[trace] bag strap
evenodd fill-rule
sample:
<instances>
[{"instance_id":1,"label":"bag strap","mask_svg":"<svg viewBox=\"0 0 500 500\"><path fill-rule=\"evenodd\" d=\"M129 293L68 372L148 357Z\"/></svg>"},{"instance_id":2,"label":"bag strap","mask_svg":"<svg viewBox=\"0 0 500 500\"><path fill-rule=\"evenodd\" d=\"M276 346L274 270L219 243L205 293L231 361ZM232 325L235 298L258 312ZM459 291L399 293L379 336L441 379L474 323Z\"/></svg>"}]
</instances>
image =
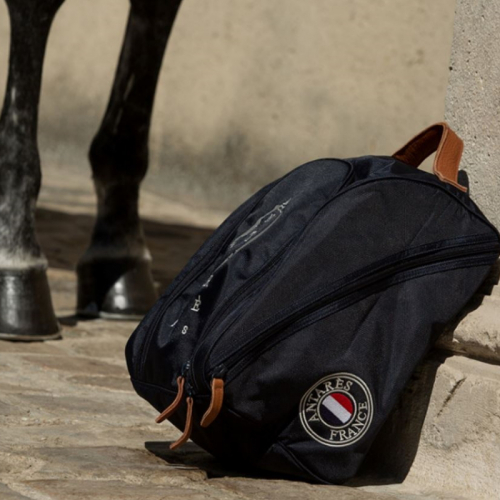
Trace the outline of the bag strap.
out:
<instances>
[{"instance_id":1,"label":"bag strap","mask_svg":"<svg viewBox=\"0 0 500 500\"><path fill-rule=\"evenodd\" d=\"M433 167L433 173L442 181L451 184L462 191L467 192L467 188L458 183L458 173L460 161L463 150L463 142L449 126L446 122L440 122L429 127L421 132L395 153L391 156L396 159L413 166L417 167L429 156L436 151Z\"/></svg>"}]
</instances>

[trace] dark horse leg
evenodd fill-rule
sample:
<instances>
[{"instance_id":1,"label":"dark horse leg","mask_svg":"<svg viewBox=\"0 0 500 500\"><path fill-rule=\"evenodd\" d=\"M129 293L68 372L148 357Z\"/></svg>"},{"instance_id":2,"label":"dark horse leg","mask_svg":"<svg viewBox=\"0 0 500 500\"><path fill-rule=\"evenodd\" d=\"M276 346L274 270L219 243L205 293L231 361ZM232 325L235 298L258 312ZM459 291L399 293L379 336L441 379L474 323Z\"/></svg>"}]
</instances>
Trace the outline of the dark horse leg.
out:
<instances>
[{"instance_id":1,"label":"dark horse leg","mask_svg":"<svg viewBox=\"0 0 500 500\"><path fill-rule=\"evenodd\" d=\"M11 40L8 81L2 113L0 119L0 338L23 340L41 340L59 337L59 327L53 311L46 274L46 262L36 238L34 228L34 213L41 180L40 163L37 144L37 125L41 78L45 48L52 21L63 0L6 0L11 22Z\"/></svg>"},{"instance_id":2,"label":"dark horse leg","mask_svg":"<svg viewBox=\"0 0 500 500\"><path fill-rule=\"evenodd\" d=\"M91 146L89 155L98 202L98 213L90 245L78 264L78 312L82 315L120 318L142 316L156 302L156 293L151 276L149 251L146 246L138 212L139 187L148 167L148 140L152 110L157 82L164 52L181 0L132 0L127 28L109 103L102 124Z\"/></svg>"}]
</instances>

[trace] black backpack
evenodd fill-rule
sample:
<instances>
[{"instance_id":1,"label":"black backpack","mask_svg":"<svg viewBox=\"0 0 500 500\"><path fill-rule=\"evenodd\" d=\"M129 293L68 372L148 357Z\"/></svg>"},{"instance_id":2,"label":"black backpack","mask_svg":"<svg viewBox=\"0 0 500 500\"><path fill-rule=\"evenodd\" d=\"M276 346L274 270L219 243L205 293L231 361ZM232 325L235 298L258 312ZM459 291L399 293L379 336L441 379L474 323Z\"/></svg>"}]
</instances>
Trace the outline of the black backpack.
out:
<instances>
[{"instance_id":1,"label":"black backpack","mask_svg":"<svg viewBox=\"0 0 500 500\"><path fill-rule=\"evenodd\" d=\"M456 180L463 143L444 122L425 130L392 156L368 156L346 160L322 159L307 163L260 190L231 215L198 251L133 333L125 351L134 389L160 412L157 423L167 418L184 433L170 448L177 448L189 438L219 458L313 481L338 484L355 475L376 435L415 368L443 327L453 319L477 290L500 253L499 235ZM415 168L437 149L433 175Z\"/></svg>"}]
</instances>

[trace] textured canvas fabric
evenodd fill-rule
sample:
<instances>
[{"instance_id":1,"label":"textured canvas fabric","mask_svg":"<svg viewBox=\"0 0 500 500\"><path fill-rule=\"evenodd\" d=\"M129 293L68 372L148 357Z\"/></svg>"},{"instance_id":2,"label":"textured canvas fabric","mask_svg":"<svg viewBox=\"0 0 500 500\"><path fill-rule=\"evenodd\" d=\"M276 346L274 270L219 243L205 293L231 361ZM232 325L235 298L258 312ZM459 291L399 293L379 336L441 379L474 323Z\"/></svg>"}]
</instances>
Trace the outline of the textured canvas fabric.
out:
<instances>
[{"instance_id":1,"label":"textured canvas fabric","mask_svg":"<svg viewBox=\"0 0 500 500\"><path fill-rule=\"evenodd\" d=\"M135 390L161 412L176 398L178 377L184 377L186 395L193 399L191 439L217 457L317 482L340 483L356 474L376 435L415 368L444 326L458 314L483 281L500 252L499 235L465 192L392 157L369 156L347 160L323 159L307 163L255 194L222 224L194 257L136 329L126 348L128 365ZM207 428L199 425L211 399L211 381L216 376L224 381L224 398L219 415ZM183 401L169 420L181 430L186 424L186 405Z\"/></svg>"}]
</instances>

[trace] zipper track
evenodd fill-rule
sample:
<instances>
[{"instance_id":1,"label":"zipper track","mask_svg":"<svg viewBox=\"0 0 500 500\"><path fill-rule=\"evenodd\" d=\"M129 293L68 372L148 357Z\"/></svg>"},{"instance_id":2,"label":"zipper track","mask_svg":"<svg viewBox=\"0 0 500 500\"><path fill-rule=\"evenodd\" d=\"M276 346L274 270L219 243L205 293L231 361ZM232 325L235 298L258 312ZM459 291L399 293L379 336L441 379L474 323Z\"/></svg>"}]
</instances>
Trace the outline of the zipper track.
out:
<instances>
[{"instance_id":1,"label":"zipper track","mask_svg":"<svg viewBox=\"0 0 500 500\"><path fill-rule=\"evenodd\" d=\"M198 339L198 343L201 343L211 332L213 327L218 321L235 302L242 297L244 298L252 292L252 287L277 264L279 260L291 245L290 239L272 258L272 259L263 265L260 270L256 273L232 295L230 299L228 300L215 310L213 317L210 317L205 326L203 332Z\"/></svg>"},{"instance_id":2,"label":"zipper track","mask_svg":"<svg viewBox=\"0 0 500 500\"><path fill-rule=\"evenodd\" d=\"M206 324L203 328L201 333L196 342L200 344L211 332L212 327L229 308L232 305L242 296L246 297L251 294L254 285L276 265L282 256L294 241L293 237L283 245L279 250L277 254L272 257L269 261L262 265L260 269L253 275L248 280L245 284L240 286L237 290L227 301L222 303L222 305L215 309L213 317L209 317ZM180 315L181 317L190 305L188 302L181 312ZM194 351L196 354L196 346Z\"/></svg>"},{"instance_id":3,"label":"zipper track","mask_svg":"<svg viewBox=\"0 0 500 500\"><path fill-rule=\"evenodd\" d=\"M382 260L383 265L372 265L338 280L339 284L332 290L318 298L309 301L299 307L298 304L294 304L281 313L277 318L273 318L271 324L268 328L265 321L255 327L247 336L250 340L246 343L231 349L232 345L221 352L211 365L216 367L230 359L235 353L244 353L250 345L261 342L262 337L267 337L305 314L309 317L311 313L356 292L371 288L378 283L416 268L449 261L457 261L456 257L471 255L492 254L488 257L491 264L492 256L496 256L500 250L500 245L497 239L488 235L490 242L482 243L487 238L483 235L477 235L468 242L431 252L420 252L416 255L412 255L395 264L393 256ZM194 388L198 389L203 386L206 364L215 346L227 331L229 327L226 327L214 341L201 362L201 369L198 375L194 369L197 364L196 355L200 348L197 348L192 358L190 373ZM307 296L317 296L317 290ZM241 355L235 357L239 360ZM368 269L369 275L365 275ZM230 365L234 365L233 360Z\"/></svg>"},{"instance_id":4,"label":"zipper track","mask_svg":"<svg viewBox=\"0 0 500 500\"><path fill-rule=\"evenodd\" d=\"M490 265L497 256L497 254L488 254L488 257L484 256L478 256L478 258L458 259L451 260L444 263L438 263L430 264L420 269L414 269L402 272L386 279L382 283L365 288L359 295L354 293L333 303L327 305L315 310L297 322L292 330L286 332L286 334L275 339L275 342L267 346L266 350L271 348L278 343L282 341L324 318L356 303L372 294L391 286L407 281L434 273L479 266L484 265ZM257 339L255 344L243 346L241 352L231 360L231 355L216 364L218 366L224 364L225 371L228 371L232 369L246 357L256 351L274 332L274 328L272 332L266 332L265 336ZM247 365L245 365L236 373L232 374L231 379L235 377ZM225 381L228 383L230 379Z\"/></svg>"}]
</instances>

